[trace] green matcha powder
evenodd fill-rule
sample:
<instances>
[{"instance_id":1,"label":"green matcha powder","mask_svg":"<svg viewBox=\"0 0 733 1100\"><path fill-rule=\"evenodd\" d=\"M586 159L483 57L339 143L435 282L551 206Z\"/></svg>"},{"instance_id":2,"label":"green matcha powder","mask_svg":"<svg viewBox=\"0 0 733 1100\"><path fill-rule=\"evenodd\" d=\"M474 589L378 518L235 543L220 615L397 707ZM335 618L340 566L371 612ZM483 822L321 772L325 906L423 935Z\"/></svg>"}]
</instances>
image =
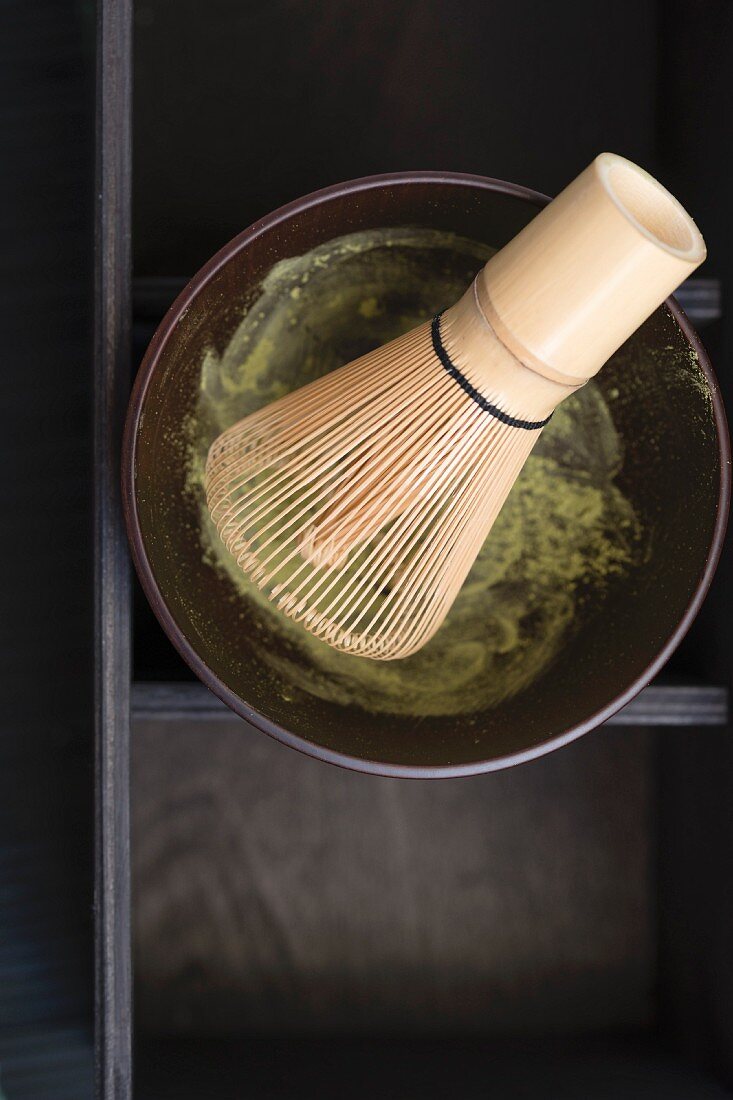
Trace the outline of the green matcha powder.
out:
<instances>
[{"instance_id":1,"label":"green matcha powder","mask_svg":"<svg viewBox=\"0 0 733 1100\"><path fill-rule=\"evenodd\" d=\"M269 402L401 334L457 300L492 250L451 234L414 228L378 230L346 236L275 266L263 282L261 295L243 318L222 356L209 351L202 366L198 416L189 424L189 487L199 502L202 545L207 564L229 577L239 599L255 601L289 645L263 651L262 657L277 674L289 699L301 692L372 711L425 716L471 713L491 707L524 688L548 668L582 618L588 593L600 590L644 557L644 538L635 512L614 482L624 460L621 444L601 388L593 381L564 402L542 433L443 627L419 653L402 660L380 662L337 652L278 611L241 572L224 547L208 515L203 492L203 469L209 445L223 429ZM233 645L238 617L232 616Z\"/></svg>"}]
</instances>

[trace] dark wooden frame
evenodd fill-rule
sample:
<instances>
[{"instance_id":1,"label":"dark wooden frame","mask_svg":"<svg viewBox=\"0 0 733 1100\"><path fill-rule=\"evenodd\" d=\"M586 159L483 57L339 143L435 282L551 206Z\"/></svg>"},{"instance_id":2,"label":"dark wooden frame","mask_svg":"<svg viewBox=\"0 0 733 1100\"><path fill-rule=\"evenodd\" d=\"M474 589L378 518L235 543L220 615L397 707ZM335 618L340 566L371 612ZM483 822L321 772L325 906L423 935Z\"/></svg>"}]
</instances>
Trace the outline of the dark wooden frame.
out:
<instances>
[{"instance_id":1,"label":"dark wooden frame","mask_svg":"<svg viewBox=\"0 0 733 1100\"><path fill-rule=\"evenodd\" d=\"M95 822L96 844L96 1091L101 1100L130 1100L132 1092L129 793L130 715L163 721L208 718L239 721L198 685L138 685L131 696L130 573L119 494L119 458L122 427L129 389L131 311L130 247L131 216L132 0L97 0L97 129L95 355L95 563L96 725ZM651 686L612 719L614 724L724 726L727 719L727 694L724 688L686 685L663 687ZM701 284L693 295L702 321L717 313L716 288Z\"/></svg>"}]
</instances>

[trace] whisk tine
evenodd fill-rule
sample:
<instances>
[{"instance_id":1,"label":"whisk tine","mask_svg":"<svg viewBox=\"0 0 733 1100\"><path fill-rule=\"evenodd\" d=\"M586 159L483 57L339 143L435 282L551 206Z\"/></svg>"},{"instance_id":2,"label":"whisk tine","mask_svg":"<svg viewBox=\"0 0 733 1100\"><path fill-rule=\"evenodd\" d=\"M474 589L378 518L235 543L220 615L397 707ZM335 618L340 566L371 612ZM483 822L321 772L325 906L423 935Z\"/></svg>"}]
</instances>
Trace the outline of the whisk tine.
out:
<instances>
[{"instance_id":1,"label":"whisk tine","mask_svg":"<svg viewBox=\"0 0 733 1100\"><path fill-rule=\"evenodd\" d=\"M506 463L523 460L520 448L501 440L517 431L491 419L455 382L435 358L429 322L375 352L310 385L234 425L212 445L207 466L207 494L211 513L224 541L240 565L279 608L337 647L382 660L413 653L437 630L463 578L454 577L456 562L465 576L485 508L481 504L491 478L504 477ZM485 396L501 399L490 389Z\"/></svg>"}]
</instances>

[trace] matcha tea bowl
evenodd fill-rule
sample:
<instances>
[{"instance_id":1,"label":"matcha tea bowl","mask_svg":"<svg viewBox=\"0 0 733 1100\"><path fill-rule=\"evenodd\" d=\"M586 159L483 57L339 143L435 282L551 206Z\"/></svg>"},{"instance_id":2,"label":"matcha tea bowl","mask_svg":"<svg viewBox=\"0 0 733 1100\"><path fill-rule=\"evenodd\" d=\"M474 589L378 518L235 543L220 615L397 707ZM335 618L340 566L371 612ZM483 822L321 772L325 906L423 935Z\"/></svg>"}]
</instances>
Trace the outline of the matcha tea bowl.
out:
<instances>
[{"instance_id":1,"label":"matcha tea bowl","mask_svg":"<svg viewBox=\"0 0 733 1100\"><path fill-rule=\"evenodd\" d=\"M457 299L494 250L508 242L548 200L532 191L481 177L425 172L359 179L313 194L275 212L233 239L197 274L174 303L151 341L132 393L124 440L123 489L129 537L141 583L164 630L198 677L243 719L287 744L333 763L380 774L429 778L471 774L512 765L559 747L605 721L652 679L677 646L702 602L719 557L729 502L729 441L720 397L705 351L673 299L655 312L594 379L562 404L538 441L444 625L418 653L385 662L336 650L278 611L243 574L220 540L207 511L203 481L208 448L225 428L294 389L406 332Z\"/></svg>"}]
</instances>

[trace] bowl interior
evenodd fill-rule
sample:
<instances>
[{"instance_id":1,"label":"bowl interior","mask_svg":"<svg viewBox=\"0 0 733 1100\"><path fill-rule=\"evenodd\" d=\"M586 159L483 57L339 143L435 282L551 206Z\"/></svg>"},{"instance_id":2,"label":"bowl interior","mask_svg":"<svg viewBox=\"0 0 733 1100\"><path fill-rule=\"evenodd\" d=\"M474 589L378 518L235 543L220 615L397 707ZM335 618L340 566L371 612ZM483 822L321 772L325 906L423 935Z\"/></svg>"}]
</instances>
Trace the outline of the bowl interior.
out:
<instances>
[{"instance_id":1,"label":"bowl interior","mask_svg":"<svg viewBox=\"0 0 733 1100\"><path fill-rule=\"evenodd\" d=\"M512 572L511 607L527 607L507 628L533 643L491 655L480 647L485 606L468 594L445 642L407 662L372 662L335 653L322 643L307 644L240 585L206 523L199 476L204 450L227 422L327 368L376 346L451 302L489 253L512 237L538 209L531 198L477 180L435 178L358 184L306 200L234 241L188 287L160 328L143 365L129 423L129 519L143 584L164 627L196 672L244 717L308 750L386 769L482 769L587 725L644 675L676 630L695 594L711 550L719 495L719 443L708 377L676 315L663 306L608 363L571 423L553 453L550 436L549 520L559 573L538 589L531 569ZM582 492L598 455L605 456L604 488L620 505L605 514L605 542L577 541L596 497ZM248 341L281 348L257 373ZM585 557L569 580L564 563L580 544ZM569 594L550 620L551 594L569 585ZM228 400L240 371L250 372L249 383ZM287 297L288 311L267 312L274 296ZM485 630L498 630L489 606ZM353 242L368 242L361 259Z\"/></svg>"}]
</instances>

